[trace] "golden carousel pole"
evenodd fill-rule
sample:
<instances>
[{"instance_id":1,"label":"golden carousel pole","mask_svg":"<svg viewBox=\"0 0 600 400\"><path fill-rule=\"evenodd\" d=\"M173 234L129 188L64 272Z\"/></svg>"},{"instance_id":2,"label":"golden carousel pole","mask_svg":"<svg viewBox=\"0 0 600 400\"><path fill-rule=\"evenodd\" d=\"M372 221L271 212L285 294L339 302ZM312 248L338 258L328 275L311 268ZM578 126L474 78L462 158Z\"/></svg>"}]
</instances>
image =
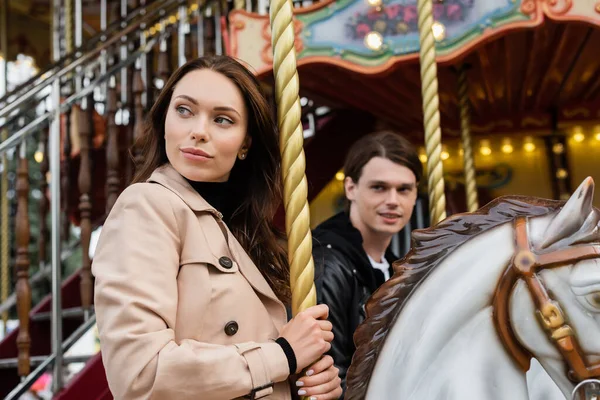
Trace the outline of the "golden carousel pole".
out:
<instances>
[{"instance_id":1,"label":"golden carousel pole","mask_svg":"<svg viewBox=\"0 0 600 400\"><path fill-rule=\"evenodd\" d=\"M458 90L460 111L461 127L461 138L463 150L463 160L465 176L465 186L468 212L474 212L479 208L474 161L471 142L470 121L470 113L466 67L464 65L460 67L458 79Z\"/></svg>"},{"instance_id":2,"label":"golden carousel pole","mask_svg":"<svg viewBox=\"0 0 600 400\"><path fill-rule=\"evenodd\" d=\"M291 0L272 0L270 4L270 18L272 34L273 68L275 79L275 94L278 107L278 124L280 132L280 150L282 154L282 169L284 184L284 202L286 217L286 229L288 240L288 256L290 264L290 283L292 294L292 311L294 315L316 304L316 291L314 285L314 264L312 256L312 239L310 229L309 207L307 199L307 182L305 174L305 157L303 147L303 130L301 124L301 108L299 98L299 81L294 43L295 38L293 24L293 6Z\"/></svg>"},{"instance_id":3,"label":"golden carousel pole","mask_svg":"<svg viewBox=\"0 0 600 400\"><path fill-rule=\"evenodd\" d=\"M249 0L234 0L234 9L239 10L245 10L246 8L246 1L251 1Z\"/></svg>"},{"instance_id":4,"label":"golden carousel pole","mask_svg":"<svg viewBox=\"0 0 600 400\"><path fill-rule=\"evenodd\" d=\"M66 54L70 54L73 50L73 10L74 12L73 5L73 0L65 0L65 38Z\"/></svg>"},{"instance_id":5,"label":"golden carousel pole","mask_svg":"<svg viewBox=\"0 0 600 400\"><path fill-rule=\"evenodd\" d=\"M437 70L435 50L435 41L432 29L433 23L433 13L432 0L417 0L420 49L420 65L424 120L425 143L427 158L428 184L430 217L431 225L435 225L446 217L446 203L444 189L443 167L441 157L442 150L439 105Z\"/></svg>"}]
</instances>

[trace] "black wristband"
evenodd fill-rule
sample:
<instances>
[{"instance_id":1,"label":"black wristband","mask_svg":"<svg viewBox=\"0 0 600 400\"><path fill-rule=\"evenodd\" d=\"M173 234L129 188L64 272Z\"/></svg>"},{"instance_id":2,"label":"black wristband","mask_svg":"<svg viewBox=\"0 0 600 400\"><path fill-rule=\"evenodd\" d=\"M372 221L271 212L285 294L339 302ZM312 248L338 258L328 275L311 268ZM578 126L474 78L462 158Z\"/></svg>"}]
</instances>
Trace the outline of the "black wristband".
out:
<instances>
[{"instance_id":1,"label":"black wristband","mask_svg":"<svg viewBox=\"0 0 600 400\"><path fill-rule=\"evenodd\" d=\"M284 337L280 337L274 341L279 344L284 352L287 358L290 371L290 375L295 374L297 367L297 363L294 351L288 341Z\"/></svg>"}]
</instances>

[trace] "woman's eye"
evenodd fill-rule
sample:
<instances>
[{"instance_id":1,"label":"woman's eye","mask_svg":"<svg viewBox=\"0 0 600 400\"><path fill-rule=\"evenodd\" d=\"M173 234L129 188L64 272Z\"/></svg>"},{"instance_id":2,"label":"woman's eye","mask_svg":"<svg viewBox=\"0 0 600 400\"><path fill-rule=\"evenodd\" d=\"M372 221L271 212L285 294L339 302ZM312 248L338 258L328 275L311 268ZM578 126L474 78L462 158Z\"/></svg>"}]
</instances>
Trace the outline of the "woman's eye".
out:
<instances>
[{"instance_id":1,"label":"woman's eye","mask_svg":"<svg viewBox=\"0 0 600 400\"><path fill-rule=\"evenodd\" d=\"M232 125L233 123L233 121L228 118L224 117L218 117L214 120L217 124L221 124Z\"/></svg>"},{"instance_id":2,"label":"woman's eye","mask_svg":"<svg viewBox=\"0 0 600 400\"><path fill-rule=\"evenodd\" d=\"M594 292L585 296L586 301L592 306L598 309L600 309L600 292Z\"/></svg>"},{"instance_id":3,"label":"woman's eye","mask_svg":"<svg viewBox=\"0 0 600 400\"><path fill-rule=\"evenodd\" d=\"M184 116L186 116L191 115L191 111L185 107L181 106L177 106L176 108L176 112L181 115Z\"/></svg>"}]
</instances>

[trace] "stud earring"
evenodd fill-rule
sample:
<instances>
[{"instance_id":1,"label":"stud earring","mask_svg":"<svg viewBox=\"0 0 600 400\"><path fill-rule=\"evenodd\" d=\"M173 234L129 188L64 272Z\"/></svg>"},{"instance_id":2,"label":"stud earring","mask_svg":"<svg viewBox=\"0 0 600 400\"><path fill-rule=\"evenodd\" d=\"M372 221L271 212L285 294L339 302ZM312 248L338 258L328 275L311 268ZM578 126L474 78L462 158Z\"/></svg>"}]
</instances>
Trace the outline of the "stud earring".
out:
<instances>
[{"instance_id":1,"label":"stud earring","mask_svg":"<svg viewBox=\"0 0 600 400\"><path fill-rule=\"evenodd\" d=\"M244 160L246 158L246 154L245 152L240 154L239 153L238 157L240 160Z\"/></svg>"}]
</instances>

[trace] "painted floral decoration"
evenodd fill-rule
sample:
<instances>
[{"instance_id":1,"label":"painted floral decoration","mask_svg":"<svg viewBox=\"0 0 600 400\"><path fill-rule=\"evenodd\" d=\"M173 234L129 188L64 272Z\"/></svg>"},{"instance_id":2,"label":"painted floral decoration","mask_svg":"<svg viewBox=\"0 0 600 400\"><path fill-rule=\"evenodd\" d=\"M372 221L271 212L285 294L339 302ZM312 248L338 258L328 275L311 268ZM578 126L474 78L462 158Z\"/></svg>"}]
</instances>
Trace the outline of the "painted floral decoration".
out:
<instances>
[{"instance_id":1,"label":"painted floral decoration","mask_svg":"<svg viewBox=\"0 0 600 400\"><path fill-rule=\"evenodd\" d=\"M415 4L401 4L396 0L384 0L383 4L379 7L370 8L366 13L356 13L350 18L346 24L347 35L354 39L363 39L367 33L375 31L384 36L395 36L418 32L418 14L415 0L408 1ZM444 0L443 4L434 2L433 7L434 19L446 25L449 25L464 20L470 10L473 6L474 0ZM408 3L406 0L401 2Z\"/></svg>"}]
</instances>

